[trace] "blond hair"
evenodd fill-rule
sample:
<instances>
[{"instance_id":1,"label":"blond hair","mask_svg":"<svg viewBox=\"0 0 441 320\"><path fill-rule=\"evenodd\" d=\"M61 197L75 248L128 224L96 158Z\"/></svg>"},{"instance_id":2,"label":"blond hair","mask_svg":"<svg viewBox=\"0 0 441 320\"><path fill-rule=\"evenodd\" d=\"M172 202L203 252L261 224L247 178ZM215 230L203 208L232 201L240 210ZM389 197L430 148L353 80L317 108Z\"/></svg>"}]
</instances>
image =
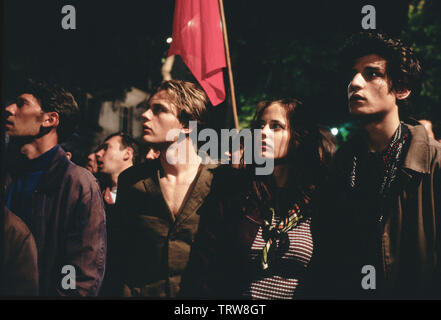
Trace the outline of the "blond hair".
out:
<instances>
[{"instance_id":1,"label":"blond hair","mask_svg":"<svg viewBox=\"0 0 441 320\"><path fill-rule=\"evenodd\" d=\"M156 93L160 91L166 91L171 102L176 109L179 121L186 127L188 127L190 121L197 121L198 126L204 124L207 111L208 98L203 89L194 83L180 80L169 80L161 83L156 90Z\"/></svg>"}]
</instances>

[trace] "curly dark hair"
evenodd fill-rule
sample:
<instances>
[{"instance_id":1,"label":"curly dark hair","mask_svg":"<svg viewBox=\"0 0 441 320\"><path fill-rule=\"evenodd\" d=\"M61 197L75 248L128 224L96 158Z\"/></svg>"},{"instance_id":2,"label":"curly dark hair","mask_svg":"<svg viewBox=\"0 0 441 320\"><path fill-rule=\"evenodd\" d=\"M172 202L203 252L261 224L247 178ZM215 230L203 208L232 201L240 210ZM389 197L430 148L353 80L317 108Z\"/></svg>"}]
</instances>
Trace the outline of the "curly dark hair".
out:
<instances>
[{"instance_id":1,"label":"curly dark hair","mask_svg":"<svg viewBox=\"0 0 441 320\"><path fill-rule=\"evenodd\" d=\"M386 73L391 81L390 91L398 91L407 89L412 92L411 97L420 91L421 65L412 48L404 45L402 41L398 39L392 38L383 33L376 33L367 31L363 31L351 36L343 48L341 56L343 65L345 70L352 68L355 60L366 55L375 54L386 60Z\"/></svg>"},{"instance_id":2,"label":"curly dark hair","mask_svg":"<svg viewBox=\"0 0 441 320\"><path fill-rule=\"evenodd\" d=\"M78 123L80 114L79 107L72 94L63 88L41 81L37 81L32 79L26 80L25 89L21 92L32 94L39 102L43 112L57 112L59 116L59 123L57 130L59 143L64 141L72 135Z\"/></svg>"}]
</instances>

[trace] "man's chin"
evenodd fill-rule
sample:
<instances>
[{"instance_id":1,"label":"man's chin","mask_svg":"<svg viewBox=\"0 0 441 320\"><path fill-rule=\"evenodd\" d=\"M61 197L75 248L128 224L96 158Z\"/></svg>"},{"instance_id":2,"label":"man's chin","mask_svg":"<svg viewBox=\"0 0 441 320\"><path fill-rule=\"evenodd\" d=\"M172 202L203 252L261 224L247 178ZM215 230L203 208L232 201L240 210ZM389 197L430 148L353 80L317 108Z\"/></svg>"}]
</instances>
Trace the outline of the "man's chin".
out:
<instances>
[{"instance_id":1,"label":"man's chin","mask_svg":"<svg viewBox=\"0 0 441 320\"><path fill-rule=\"evenodd\" d=\"M6 124L4 127L5 132L10 136L11 136L15 135L12 127L8 127Z\"/></svg>"},{"instance_id":2,"label":"man's chin","mask_svg":"<svg viewBox=\"0 0 441 320\"><path fill-rule=\"evenodd\" d=\"M149 136L144 135L142 138L143 141L149 145L153 146L155 150L156 149L160 149L164 147L167 147L175 142L176 141L159 141L155 139L153 139Z\"/></svg>"},{"instance_id":3,"label":"man's chin","mask_svg":"<svg viewBox=\"0 0 441 320\"><path fill-rule=\"evenodd\" d=\"M142 138L143 141L150 144L155 143L151 136L147 135L143 135Z\"/></svg>"},{"instance_id":4,"label":"man's chin","mask_svg":"<svg viewBox=\"0 0 441 320\"><path fill-rule=\"evenodd\" d=\"M349 107L349 114L352 116L357 117L361 117L368 116L372 115L372 110L369 110L369 109L362 106L352 106L354 107Z\"/></svg>"},{"instance_id":5,"label":"man's chin","mask_svg":"<svg viewBox=\"0 0 441 320\"><path fill-rule=\"evenodd\" d=\"M349 113L350 116L355 117L361 117L366 116L366 113L363 112L350 110Z\"/></svg>"}]
</instances>

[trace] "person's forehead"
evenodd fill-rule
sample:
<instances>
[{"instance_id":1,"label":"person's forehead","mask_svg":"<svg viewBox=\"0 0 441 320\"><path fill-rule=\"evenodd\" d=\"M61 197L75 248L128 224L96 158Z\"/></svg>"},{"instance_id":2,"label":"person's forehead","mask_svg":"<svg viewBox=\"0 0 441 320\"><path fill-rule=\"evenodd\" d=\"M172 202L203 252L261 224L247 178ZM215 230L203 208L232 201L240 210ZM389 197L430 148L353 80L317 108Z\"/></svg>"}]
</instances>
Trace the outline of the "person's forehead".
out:
<instances>
[{"instance_id":1,"label":"person's forehead","mask_svg":"<svg viewBox=\"0 0 441 320\"><path fill-rule=\"evenodd\" d=\"M33 94L27 93L23 93L18 96L18 99L22 99L27 101L28 102L33 103L39 105L40 105L39 101L38 100Z\"/></svg>"},{"instance_id":2,"label":"person's forehead","mask_svg":"<svg viewBox=\"0 0 441 320\"><path fill-rule=\"evenodd\" d=\"M353 68L357 69L366 67L370 67L385 68L386 66L386 60L380 56L376 54L370 54L358 58L354 60Z\"/></svg>"},{"instance_id":3,"label":"person's forehead","mask_svg":"<svg viewBox=\"0 0 441 320\"><path fill-rule=\"evenodd\" d=\"M170 98L170 95L164 90L160 90L162 91L159 91L153 95L149 102L150 105L157 104L159 103L160 104L165 106L169 108L173 108L173 103Z\"/></svg>"},{"instance_id":4,"label":"person's forehead","mask_svg":"<svg viewBox=\"0 0 441 320\"><path fill-rule=\"evenodd\" d=\"M286 111L284 107L278 103L272 103L267 107L265 108L264 113L268 114L279 115L285 116L286 115Z\"/></svg>"},{"instance_id":5,"label":"person's forehead","mask_svg":"<svg viewBox=\"0 0 441 320\"><path fill-rule=\"evenodd\" d=\"M114 136L110 138L103 143L105 144L109 144L107 145L114 144L121 144L121 136Z\"/></svg>"},{"instance_id":6,"label":"person's forehead","mask_svg":"<svg viewBox=\"0 0 441 320\"><path fill-rule=\"evenodd\" d=\"M265 109L262 115L262 119L267 120L272 120L286 121L286 110L281 105L277 103L273 103L266 108Z\"/></svg>"}]
</instances>

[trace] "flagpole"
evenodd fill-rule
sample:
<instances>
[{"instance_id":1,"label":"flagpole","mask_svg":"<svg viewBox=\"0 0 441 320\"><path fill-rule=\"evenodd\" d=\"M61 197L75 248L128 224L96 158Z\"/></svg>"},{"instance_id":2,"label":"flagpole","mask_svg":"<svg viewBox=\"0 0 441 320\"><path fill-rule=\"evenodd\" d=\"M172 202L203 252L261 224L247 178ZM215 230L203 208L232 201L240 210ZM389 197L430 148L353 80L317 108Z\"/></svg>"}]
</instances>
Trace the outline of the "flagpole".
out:
<instances>
[{"instance_id":1,"label":"flagpole","mask_svg":"<svg viewBox=\"0 0 441 320\"><path fill-rule=\"evenodd\" d=\"M223 0L219 0L219 4L222 23L222 29L225 47L225 49L227 64L229 79L230 89L232 104L232 108L235 127L237 129L239 129L239 123L237 113L236 101L235 94L233 76L231 63L229 49L227 31L225 16L224 11Z\"/></svg>"}]
</instances>

